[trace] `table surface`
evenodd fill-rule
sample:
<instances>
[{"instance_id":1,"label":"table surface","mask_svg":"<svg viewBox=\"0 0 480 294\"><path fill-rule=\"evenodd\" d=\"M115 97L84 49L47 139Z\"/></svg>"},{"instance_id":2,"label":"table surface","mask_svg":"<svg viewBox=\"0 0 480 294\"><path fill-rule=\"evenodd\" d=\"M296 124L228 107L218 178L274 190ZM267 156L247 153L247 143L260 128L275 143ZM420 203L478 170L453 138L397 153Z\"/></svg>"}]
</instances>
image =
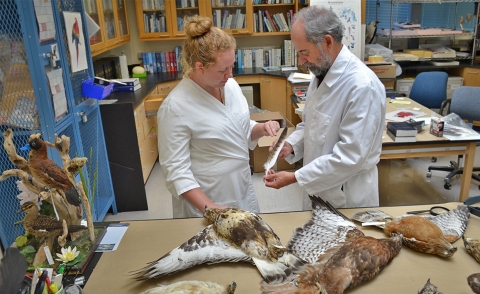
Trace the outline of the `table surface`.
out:
<instances>
[{"instance_id":1,"label":"table surface","mask_svg":"<svg viewBox=\"0 0 480 294\"><path fill-rule=\"evenodd\" d=\"M204 228L206 224L202 218L191 219L136 221L132 221L117 250L113 252L103 253L87 282L84 289L84 293L140 293L159 284L165 285L184 280L194 280L211 281L223 284L229 284L234 280L237 284L237 293L260 293L261 276L254 265L246 263L229 263L210 265L200 265L172 275L146 281L135 281L129 272L142 268L148 263L159 258L184 242ZM432 255L419 253L403 247L397 257L375 278L371 281L351 289L346 293L415 293L422 288L428 279L443 293L472 294L466 279L470 274L480 272L480 264L466 252L461 238L453 244L459 249L451 258L444 258ZM294 228L301 226L308 221L311 215L311 211L271 214L261 214L262 218L270 225L280 238L285 246L288 243ZM394 216L400 215L408 211L431 208L430 205L383 207L379 209ZM471 214L465 236L472 238L480 238L480 218ZM384 233L376 227L358 227L367 235L379 238L385 237ZM356 212L367 209L340 209L349 218ZM461 203L454 202L441 204L453 210Z\"/></svg>"}]
</instances>

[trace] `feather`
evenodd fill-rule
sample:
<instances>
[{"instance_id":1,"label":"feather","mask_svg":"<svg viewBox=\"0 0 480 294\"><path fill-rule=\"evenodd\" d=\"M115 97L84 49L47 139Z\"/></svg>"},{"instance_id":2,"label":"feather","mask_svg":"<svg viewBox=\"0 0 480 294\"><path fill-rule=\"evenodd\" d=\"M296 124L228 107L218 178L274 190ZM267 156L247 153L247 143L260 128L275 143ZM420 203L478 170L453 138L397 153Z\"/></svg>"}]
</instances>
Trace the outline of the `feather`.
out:
<instances>
[{"instance_id":1,"label":"feather","mask_svg":"<svg viewBox=\"0 0 480 294\"><path fill-rule=\"evenodd\" d=\"M272 149L272 151L270 152L266 162L265 162L264 166L266 173L273 167L284 144L287 137L288 128L285 127L282 131L276 143Z\"/></svg>"},{"instance_id":2,"label":"feather","mask_svg":"<svg viewBox=\"0 0 480 294\"><path fill-rule=\"evenodd\" d=\"M172 284L163 286L163 285L153 288L141 293L142 294L172 294L176 293L193 294L197 293L210 294L234 294L236 287L236 283L232 281L232 284L224 286L213 282L207 281L181 281Z\"/></svg>"},{"instance_id":3,"label":"feather","mask_svg":"<svg viewBox=\"0 0 480 294\"><path fill-rule=\"evenodd\" d=\"M8 247L5 252L5 255L2 259L0 265L0 293L18 293L21 289L21 285L23 281L25 274L27 270L27 262L24 256L17 248L13 247Z\"/></svg>"}]
</instances>

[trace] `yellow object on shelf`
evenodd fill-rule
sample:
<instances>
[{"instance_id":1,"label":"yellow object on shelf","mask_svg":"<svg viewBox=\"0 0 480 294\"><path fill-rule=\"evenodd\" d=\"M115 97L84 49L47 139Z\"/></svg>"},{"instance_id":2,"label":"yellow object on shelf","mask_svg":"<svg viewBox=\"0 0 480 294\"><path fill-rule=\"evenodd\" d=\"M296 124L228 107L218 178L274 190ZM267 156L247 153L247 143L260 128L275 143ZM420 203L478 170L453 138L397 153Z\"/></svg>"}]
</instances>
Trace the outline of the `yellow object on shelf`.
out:
<instances>
[{"instance_id":1,"label":"yellow object on shelf","mask_svg":"<svg viewBox=\"0 0 480 294\"><path fill-rule=\"evenodd\" d=\"M371 62L381 62L383 61L383 57L380 55L372 55L368 57L368 61Z\"/></svg>"}]
</instances>

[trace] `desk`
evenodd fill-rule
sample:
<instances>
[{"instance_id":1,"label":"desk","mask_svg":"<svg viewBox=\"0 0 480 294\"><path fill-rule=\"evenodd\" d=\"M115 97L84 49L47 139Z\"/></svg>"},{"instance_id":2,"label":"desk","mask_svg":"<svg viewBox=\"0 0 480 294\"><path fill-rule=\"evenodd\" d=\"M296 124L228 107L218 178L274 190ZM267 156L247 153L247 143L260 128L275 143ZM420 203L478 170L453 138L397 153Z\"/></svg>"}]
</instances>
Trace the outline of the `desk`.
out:
<instances>
[{"instance_id":1,"label":"desk","mask_svg":"<svg viewBox=\"0 0 480 294\"><path fill-rule=\"evenodd\" d=\"M464 155L464 172L461 178L461 184L459 200L463 202L469 195L470 186L476 146L476 141L451 141L444 137L437 137L429 133L429 125L426 125L421 132L417 134L417 142L409 143L394 143L389 136L384 133L383 138L382 151L380 159L387 159L441 156ZM429 109L408 98L401 98L412 103L407 105L389 103L391 98L387 98L386 114L400 109L406 109L419 108L415 111L425 112L426 116L430 117L432 111ZM441 116L437 114L435 116Z\"/></svg>"},{"instance_id":2,"label":"desk","mask_svg":"<svg viewBox=\"0 0 480 294\"><path fill-rule=\"evenodd\" d=\"M154 261L190 238L206 226L202 218L191 219L132 221L117 250L113 252L103 253L92 274L87 281L84 289L84 293L140 293L159 284L165 285L184 280L208 280L222 284L237 283L237 294L260 293L259 286L262 277L254 265L246 263L231 263L197 266L170 276L146 281L136 281L129 276L129 272L143 267L149 262ZM461 239L454 243L458 249L452 258L443 258L432 255L419 253L403 247L398 256L373 280L348 291L349 294L370 293L415 293L424 286L428 278L444 293L467 294L472 293L467 283L466 279L470 274L480 272L480 265L466 252ZM272 214L260 215L273 229L286 246L294 228L301 226L309 220L311 215L310 211ZM386 207L380 209L394 216L410 211L430 208L430 204L418 206ZM471 215L465 236L478 239L480 230L480 218ZM372 227L359 227L365 234L379 238L386 237L380 229ZM350 218L354 213L365 209L340 209ZM451 209L457 208L459 202L442 204Z\"/></svg>"},{"instance_id":3,"label":"desk","mask_svg":"<svg viewBox=\"0 0 480 294\"><path fill-rule=\"evenodd\" d=\"M429 133L429 125L426 125L421 132L417 134L417 142L407 143L395 143L386 134L384 129L382 144L382 151L380 159L393 159L404 158L441 156L464 155L464 172L461 177L461 185L459 197L459 201L464 201L469 195L470 186L476 146L476 141L451 141L444 137L437 137ZM405 101L410 101L410 104L396 104L390 103L390 97L386 101L386 113L392 112L401 109L407 109L418 108L418 111L426 113L426 117L430 117L432 111L416 102L406 97L400 97ZM304 108L297 108L296 112L301 116Z\"/></svg>"}]
</instances>

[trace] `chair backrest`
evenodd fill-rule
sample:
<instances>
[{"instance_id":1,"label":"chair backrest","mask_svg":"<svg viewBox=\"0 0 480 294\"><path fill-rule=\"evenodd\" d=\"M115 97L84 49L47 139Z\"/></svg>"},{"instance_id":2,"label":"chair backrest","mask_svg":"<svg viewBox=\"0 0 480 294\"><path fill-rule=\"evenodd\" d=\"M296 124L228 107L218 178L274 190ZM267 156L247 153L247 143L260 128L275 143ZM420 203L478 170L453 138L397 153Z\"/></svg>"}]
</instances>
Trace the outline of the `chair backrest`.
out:
<instances>
[{"instance_id":1,"label":"chair backrest","mask_svg":"<svg viewBox=\"0 0 480 294\"><path fill-rule=\"evenodd\" d=\"M447 89L448 75L446 72L434 71L429 72L423 72L417 75L412 86L409 96L411 99L419 103L428 108L440 108L442 102L447 99Z\"/></svg>"},{"instance_id":2,"label":"chair backrest","mask_svg":"<svg viewBox=\"0 0 480 294\"><path fill-rule=\"evenodd\" d=\"M450 113L454 113L461 117L463 120L467 120L469 122L476 121L480 121L480 87L462 86L454 90L451 103L450 109Z\"/></svg>"}]
</instances>

